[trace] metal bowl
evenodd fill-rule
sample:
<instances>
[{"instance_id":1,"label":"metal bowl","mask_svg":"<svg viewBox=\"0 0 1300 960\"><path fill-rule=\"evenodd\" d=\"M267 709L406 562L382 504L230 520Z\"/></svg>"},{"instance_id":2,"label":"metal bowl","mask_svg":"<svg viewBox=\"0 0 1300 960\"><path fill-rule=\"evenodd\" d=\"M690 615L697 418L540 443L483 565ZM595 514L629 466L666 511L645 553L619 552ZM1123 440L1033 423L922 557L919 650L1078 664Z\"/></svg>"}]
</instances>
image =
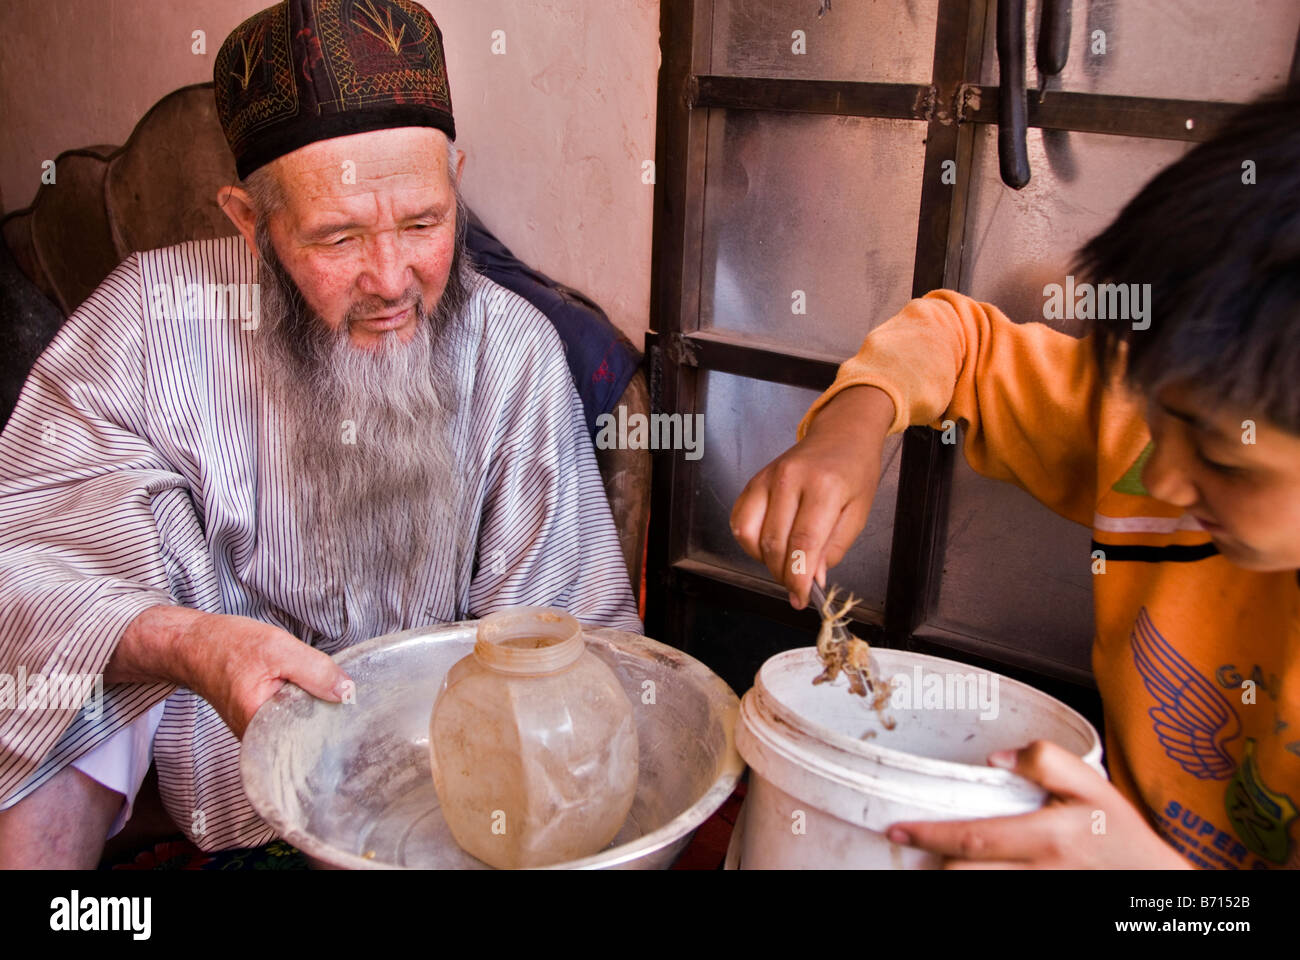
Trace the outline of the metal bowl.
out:
<instances>
[{"instance_id":1,"label":"metal bowl","mask_svg":"<svg viewBox=\"0 0 1300 960\"><path fill-rule=\"evenodd\" d=\"M430 770L428 725L432 706L447 670L474 648L476 620L376 637L334 657L356 683L355 704L334 704L319 700L294 685L286 685L256 713L242 741L241 772L245 791L258 814L317 867L347 869L402 868L488 869L457 846L442 817ZM631 633L605 628L583 628L588 649L609 665L620 679L637 713L640 763L637 791L628 819L609 847L594 855L556 865L560 869L663 869L670 866L698 828L729 796L745 766L735 750L733 733L740 703L731 689L704 665L676 649Z\"/></svg>"}]
</instances>

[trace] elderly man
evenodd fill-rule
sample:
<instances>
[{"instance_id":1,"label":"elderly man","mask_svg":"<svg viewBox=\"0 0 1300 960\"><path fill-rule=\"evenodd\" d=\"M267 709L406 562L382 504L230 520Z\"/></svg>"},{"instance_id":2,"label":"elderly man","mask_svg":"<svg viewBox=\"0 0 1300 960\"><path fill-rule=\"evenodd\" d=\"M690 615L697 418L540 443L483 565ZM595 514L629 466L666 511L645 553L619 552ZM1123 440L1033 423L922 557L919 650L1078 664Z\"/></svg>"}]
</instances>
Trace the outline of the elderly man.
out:
<instances>
[{"instance_id":1,"label":"elderly man","mask_svg":"<svg viewBox=\"0 0 1300 960\"><path fill-rule=\"evenodd\" d=\"M241 235L131 255L76 312L36 365L0 443L0 675L103 675L103 696L85 704L7 705L0 694L0 865L92 866L125 819L152 761L169 817L199 846L208 850L262 844L272 837L243 796L238 772L239 738L257 708L288 680L329 701L347 700L350 680L328 655L374 635L530 603L562 606L583 620L641 629L580 406L555 331L533 306L468 269L458 186L461 172L439 30L425 9L405 0L287 0L250 18L228 37L215 62L216 102L243 184L223 189L219 201ZM210 308L235 301L195 293L240 291L239 302L260 311Z\"/></svg>"}]
</instances>

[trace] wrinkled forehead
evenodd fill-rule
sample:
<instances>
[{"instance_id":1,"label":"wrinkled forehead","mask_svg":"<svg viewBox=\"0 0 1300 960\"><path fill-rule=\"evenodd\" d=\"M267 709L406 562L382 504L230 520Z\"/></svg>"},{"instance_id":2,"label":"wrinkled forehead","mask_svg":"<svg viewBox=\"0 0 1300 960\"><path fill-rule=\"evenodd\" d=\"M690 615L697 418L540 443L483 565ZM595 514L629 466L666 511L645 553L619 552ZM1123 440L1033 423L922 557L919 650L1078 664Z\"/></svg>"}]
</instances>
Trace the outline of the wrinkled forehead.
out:
<instances>
[{"instance_id":1,"label":"wrinkled forehead","mask_svg":"<svg viewBox=\"0 0 1300 960\"><path fill-rule=\"evenodd\" d=\"M302 206L376 195L396 198L401 196L437 199L452 192L454 171L449 168L449 140L443 132L429 127L407 127L372 131L314 142L275 160L274 172L288 204L301 210Z\"/></svg>"}]
</instances>

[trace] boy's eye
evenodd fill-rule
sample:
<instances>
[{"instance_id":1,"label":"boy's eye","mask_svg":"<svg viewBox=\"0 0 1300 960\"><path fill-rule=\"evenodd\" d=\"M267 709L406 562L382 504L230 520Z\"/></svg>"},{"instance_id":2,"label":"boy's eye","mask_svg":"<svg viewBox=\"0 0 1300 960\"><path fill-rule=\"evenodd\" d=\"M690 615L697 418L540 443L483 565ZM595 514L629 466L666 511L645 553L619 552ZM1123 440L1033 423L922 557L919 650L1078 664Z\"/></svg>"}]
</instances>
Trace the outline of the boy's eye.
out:
<instances>
[{"instance_id":1,"label":"boy's eye","mask_svg":"<svg viewBox=\"0 0 1300 960\"><path fill-rule=\"evenodd\" d=\"M1210 459L1198 448L1196 452L1198 460L1203 464L1215 472L1228 476L1234 476L1242 473L1241 468L1225 464Z\"/></svg>"}]
</instances>

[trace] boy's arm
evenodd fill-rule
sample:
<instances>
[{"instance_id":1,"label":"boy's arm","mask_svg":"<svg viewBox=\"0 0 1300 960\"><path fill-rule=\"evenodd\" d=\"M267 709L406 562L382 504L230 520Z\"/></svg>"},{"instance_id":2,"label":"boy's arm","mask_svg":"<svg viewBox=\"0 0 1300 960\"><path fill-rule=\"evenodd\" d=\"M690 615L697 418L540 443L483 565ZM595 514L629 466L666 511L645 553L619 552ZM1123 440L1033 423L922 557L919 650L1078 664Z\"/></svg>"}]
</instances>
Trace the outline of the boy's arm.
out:
<instances>
[{"instance_id":1,"label":"boy's arm","mask_svg":"<svg viewBox=\"0 0 1300 960\"><path fill-rule=\"evenodd\" d=\"M812 406L798 427L798 439L803 440L814 417L831 399L849 386L875 385L893 400L896 415L888 433L896 433L908 426L926 424L941 429L944 420L966 421L965 458L982 475L1016 483L1056 512L1081 524L1091 525L1095 503L1099 403L1098 376L1091 338L1076 339L1040 323L1014 324L995 307L944 289L910 301L902 311L868 335L858 353L840 367L836 381Z\"/></svg>"},{"instance_id":2,"label":"boy's arm","mask_svg":"<svg viewBox=\"0 0 1300 960\"><path fill-rule=\"evenodd\" d=\"M762 469L743 489L730 516L733 534L743 548L788 589L795 608L805 605L813 579L824 583L826 571L840 561L865 524L877 489L885 437L915 423L942 427L945 420L967 422L965 453L972 467L987 476L1014 482L1063 516L1089 526L1094 515L1100 401L1091 340L1077 340L1037 323L1014 325L994 307L942 289L910 302L900 313L869 334L858 354L841 366L836 381L806 414L798 429L798 443Z\"/></svg>"}]
</instances>

